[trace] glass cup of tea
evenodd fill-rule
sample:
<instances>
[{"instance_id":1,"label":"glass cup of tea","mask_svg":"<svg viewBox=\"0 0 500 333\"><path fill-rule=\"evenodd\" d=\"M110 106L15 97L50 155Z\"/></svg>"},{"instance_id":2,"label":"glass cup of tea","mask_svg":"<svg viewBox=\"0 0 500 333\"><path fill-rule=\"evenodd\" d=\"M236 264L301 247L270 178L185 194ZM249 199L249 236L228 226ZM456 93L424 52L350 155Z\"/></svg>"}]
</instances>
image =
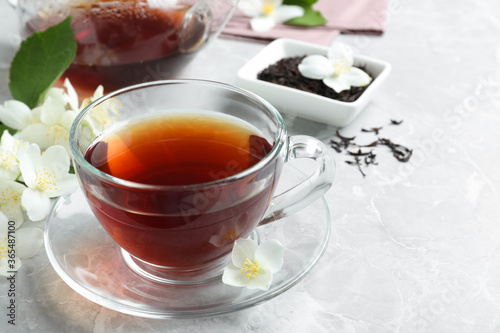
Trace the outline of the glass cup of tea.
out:
<instances>
[{"instance_id":1,"label":"glass cup of tea","mask_svg":"<svg viewBox=\"0 0 500 333\"><path fill-rule=\"evenodd\" d=\"M16 7L19 14L21 34L24 38L36 31L41 31L60 22L71 15L72 19L72 26L77 45L76 58L62 77L68 77L77 90L86 96L92 94L99 84L109 91L130 85L160 79L171 79L192 59L192 55L221 32L236 7L238 0L8 0Z\"/></svg>"},{"instance_id":2,"label":"glass cup of tea","mask_svg":"<svg viewBox=\"0 0 500 333\"><path fill-rule=\"evenodd\" d=\"M75 119L70 132L70 144L74 166L84 194L94 214L107 232L121 248L126 263L135 271L144 277L165 283L203 283L219 276L236 239L249 237L258 226L283 218L305 207L323 195L332 185L335 165L331 152L320 140L307 136L288 136L284 121L276 109L265 100L252 93L226 84L201 80L167 80L139 84L110 93L88 105ZM310 178L277 196L275 192L284 164L296 159L309 159L317 162Z\"/></svg>"}]
</instances>

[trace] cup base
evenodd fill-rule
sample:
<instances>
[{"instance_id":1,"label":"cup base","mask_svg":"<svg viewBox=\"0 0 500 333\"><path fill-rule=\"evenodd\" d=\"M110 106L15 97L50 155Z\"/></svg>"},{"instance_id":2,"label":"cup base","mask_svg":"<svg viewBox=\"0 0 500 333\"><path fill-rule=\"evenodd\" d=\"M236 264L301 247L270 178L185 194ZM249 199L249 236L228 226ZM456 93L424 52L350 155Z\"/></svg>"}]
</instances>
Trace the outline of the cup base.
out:
<instances>
[{"instance_id":1,"label":"cup base","mask_svg":"<svg viewBox=\"0 0 500 333\"><path fill-rule=\"evenodd\" d=\"M123 249L120 250L124 261L131 270L140 276L144 278L158 283L170 285L202 285L211 284L220 281L224 268L231 262L231 255L229 254L205 266L199 267L195 269L179 269L155 265L147 263L133 256ZM258 242L259 242L258 235L255 231L248 237Z\"/></svg>"}]
</instances>

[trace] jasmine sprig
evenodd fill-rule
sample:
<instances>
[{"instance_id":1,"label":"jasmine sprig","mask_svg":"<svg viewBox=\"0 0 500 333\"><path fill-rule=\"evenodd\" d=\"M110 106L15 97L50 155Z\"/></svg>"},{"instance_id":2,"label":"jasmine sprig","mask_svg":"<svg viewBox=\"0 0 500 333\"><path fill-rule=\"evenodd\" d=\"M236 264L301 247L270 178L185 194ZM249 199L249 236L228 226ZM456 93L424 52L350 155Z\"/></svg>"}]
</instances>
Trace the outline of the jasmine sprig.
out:
<instances>
[{"instance_id":1,"label":"jasmine sprig","mask_svg":"<svg viewBox=\"0 0 500 333\"><path fill-rule=\"evenodd\" d=\"M87 102L78 107L78 95L67 78L64 83L64 88L56 88L52 86L70 65L76 55L76 43L70 23L72 18L68 18L59 24L41 32L35 32L23 42L11 64L9 88L14 99L5 101L0 106L0 191L2 195L0 199L0 275L8 276L21 267L21 261L35 256L43 244L43 231L37 227L20 227L27 217L32 221L40 221L46 218L52 206L53 198L73 192L78 186L76 175L72 173L68 141L69 127L79 111ZM7 256L7 232L11 233L14 227L16 231L16 257ZM102 96L103 87L99 87L89 101Z\"/></svg>"},{"instance_id":2,"label":"jasmine sprig","mask_svg":"<svg viewBox=\"0 0 500 333\"><path fill-rule=\"evenodd\" d=\"M258 32L265 32L271 30L277 23L281 23L305 26L315 26L325 24L326 21L320 13L312 9L312 5L318 0L241 0L237 6L246 16L250 17L250 25L253 31Z\"/></svg>"}]
</instances>

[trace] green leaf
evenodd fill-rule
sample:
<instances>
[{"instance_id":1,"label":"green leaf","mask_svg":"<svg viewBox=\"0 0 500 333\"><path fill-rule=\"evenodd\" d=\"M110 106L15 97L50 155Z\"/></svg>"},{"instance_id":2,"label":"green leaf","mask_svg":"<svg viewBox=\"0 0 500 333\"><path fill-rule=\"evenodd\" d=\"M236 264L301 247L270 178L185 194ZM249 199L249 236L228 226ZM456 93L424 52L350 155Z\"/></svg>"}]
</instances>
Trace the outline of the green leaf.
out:
<instances>
[{"instance_id":1,"label":"green leaf","mask_svg":"<svg viewBox=\"0 0 500 333\"><path fill-rule=\"evenodd\" d=\"M41 32L35 32L25 40L22 43L11 64L9 88L14 99L23 102L31 108L35 107L42 101L45 94L70 65L76 54L76 43L71 26L71 17L67 17L64 21Z\"/></svg>"},{"instance_id":2,"label":"green leaf","mask_svg":"<svg viewBox=\"0 0 500 333\"><path fill-rule=\"evenodd\" d=\"M319 11L316 11L311 8L306 8L305 11L304 15L301 17L294 18L285 22L287 24L291 25L308 26L310 27L315 26L319 26L323 25L327 23L327 21L322 15Z\"/></svg>"},{"instance_id":3,"label":"green leaf","mask_svg":"<svg viewBox=\"0 0 500 333\"><path fill-rule=\"evenodd\" d=\"M324 18L320 12L313 9L312 5L318 1L316 0L285 0L282 4L291 5L295 5L304 8L305 12L303 16L301 17L294 18L285 22L285 24L291 25L306 26L310 27L315 26L320 26L326 24L327 20Z\"/></svg>"},{"instance_id":4,"label":"green leaf","mask_svg":"<svg viewBox=\"0 0 500 333\"><path fill-rule=\"evenodd\" d=\"M316 4L317 0L284 0L283 3L285 5L295 5L303 7L311 7L315 2ZM330 1L332 0L328 0Z\"/></svg>"},{"instance_id":5,"label":"green leaf","mask_svg":"<svg viewBox=\"0 0 500 333\"><path fill-rule=\"evenodd\" d=\"M16 130L11 128L7 126L2 123L0 123L0 138L1 136L4 132L6 130L8 130L11 135L13 135L17 132Z\"/></svg>"}]
</instances>

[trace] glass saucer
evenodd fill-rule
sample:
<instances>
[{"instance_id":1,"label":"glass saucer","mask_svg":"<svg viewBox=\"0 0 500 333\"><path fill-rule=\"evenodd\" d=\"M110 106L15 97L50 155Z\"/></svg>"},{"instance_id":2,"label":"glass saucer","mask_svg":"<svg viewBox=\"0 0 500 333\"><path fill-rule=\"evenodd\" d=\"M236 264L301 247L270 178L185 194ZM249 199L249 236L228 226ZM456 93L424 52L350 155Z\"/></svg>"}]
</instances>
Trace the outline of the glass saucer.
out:
<instances>
[{"instance_id":1,"label":"glass saucer","mask_svg":"<svg viewBox=\"0 0 500 333\"><path fill-rule=\"evenodd\" d=\"M331 224L328 206L323 198L316 201L305 209L293 215L257 228L254 236L259 240L276 239L285 246L284 264L282 269L274 275L273 282L269 290L265 291L228 286L222 283L222 279L215 279L210 283L199 285L171 285L158 283L140 276L131 270L124 261L120 248L107 234L93 215L82 192L78 190L73 194L59 198L47 220L45 235L45 245L49 260L60 277L74 290L91 301L110 309L132 315L151 318L198 318L225 314L251 307L273 298L288 290L304 278L316 264L323 253L329 240ZM278 188L289 188L303 176L296 168L294 172L283 173Z\"/></svg>"}]
</instances>

